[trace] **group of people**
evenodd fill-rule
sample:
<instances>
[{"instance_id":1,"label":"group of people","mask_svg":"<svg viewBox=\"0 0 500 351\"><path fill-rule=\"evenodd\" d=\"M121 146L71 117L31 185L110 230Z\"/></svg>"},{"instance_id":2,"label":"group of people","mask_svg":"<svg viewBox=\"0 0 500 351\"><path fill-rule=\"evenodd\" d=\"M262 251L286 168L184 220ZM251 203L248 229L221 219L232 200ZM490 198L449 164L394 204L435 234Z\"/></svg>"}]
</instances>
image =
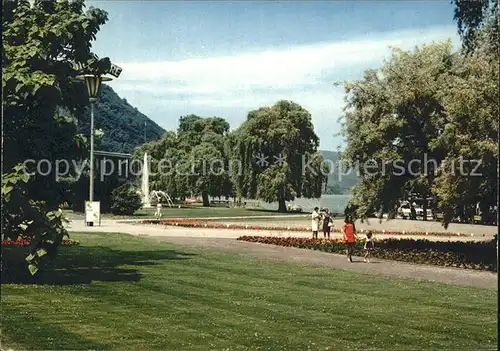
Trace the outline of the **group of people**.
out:
<instances>
[{"instance_id":1,"label":"group of people","mask_svg":"<svg viewBox=\"0 0 500 351\"><path fill-rule=\"evenodd\" d=\"M325 239L330 239L330 234L333 227L334 229L333 218L333 214L327 208L324 214L321 214L318 207L315 207L312 213L312 225L313 239L317 239L320 226L322 225L323 233ZM347 258L349 262L352 262L352 256L358 236L357 236L354 222L352 216L348 215L345 219L344 223L340 229L347 247ZM364 262L370 262L371 252L374 247L374 241L372 232L368 231L364 240Z\"/></svg>"},{"instance_id":2,"label":"group of people","mask_svg":"<svg viewBox=\"0 0 500 351\"><path fill-rule=\"evenodd\" d=\"M320 214L318 207L315 207L312 216L312 225L313 239L318 239L318 232L321 225L322 227L323 233L325 240L326 238L330 239L330 232L333 227L333 223L332 214L327 208L324 214Z\"/></svg>"}]
</instances>

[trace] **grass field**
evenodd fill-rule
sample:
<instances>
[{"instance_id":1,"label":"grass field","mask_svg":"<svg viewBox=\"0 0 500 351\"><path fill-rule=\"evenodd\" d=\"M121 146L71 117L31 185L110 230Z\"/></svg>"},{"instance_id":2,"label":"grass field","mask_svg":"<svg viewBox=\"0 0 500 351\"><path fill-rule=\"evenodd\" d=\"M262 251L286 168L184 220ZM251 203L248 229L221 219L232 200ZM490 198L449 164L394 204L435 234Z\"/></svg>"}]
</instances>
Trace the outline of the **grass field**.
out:
<instances>
[{"instance_id":1,"label":"grass field","mask_svg":"<svg viewBox=\"0 0 500 351\"><path fill-rule=\"evenodd\" d=\"M226 207L205 207L197 205L188 205L184 207L178 208L163 207L162 210L163 218L189 218L232 217L255 216L290 215L295 215L298 213L280 213L276 211L263 209L228 208ZM149 209L140 209L135 214L128 216L123 216L104 213L102 214L103 218L131 218L129 219L153 218L157 208L151 208ZM66 211L67 215L76 214L71 211ZM78 214L83 215L83 212Z\"/></svg>"},{"instance_id":2,"label":"grass field","mask_svg":"<svg viewBox=\"0 0 500 351\"><path fill-rule=\"evenodd\" d=\"M16 349L113 349L136 350L164 349L179 350L267 349L278 350L319 349L381 349L386 350L421 349L497 349L497 291L403 279L397 279L285 262L249 258L244 256L178 247L149 239L120 234L73 234L72 238L80 240L81 246L63 247L55 267L49 267L38 278L37 284L29 284L23 275L2 271L2 344ZM7 256L15 253L4 250L4 269Z\"/></svg>"}]
</instances>

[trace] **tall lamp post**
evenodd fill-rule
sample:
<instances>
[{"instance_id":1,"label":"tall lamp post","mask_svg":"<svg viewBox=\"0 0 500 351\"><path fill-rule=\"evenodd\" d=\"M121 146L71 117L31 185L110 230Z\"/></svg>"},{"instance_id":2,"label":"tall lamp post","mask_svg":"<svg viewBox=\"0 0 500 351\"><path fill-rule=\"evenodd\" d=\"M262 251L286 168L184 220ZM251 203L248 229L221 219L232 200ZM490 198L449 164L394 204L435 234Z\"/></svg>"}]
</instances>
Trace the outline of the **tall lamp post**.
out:
<instances>
[{"instance_id":1,"label":"tall lamp post","mask_svg":"<svg viewBox=\"0 0 500 351\"><path fill-rule=\"evenodd\" d=\"M89 201L92 202L94 193L94 136L95 132L94 125L94 104L98 99L101 87L101 83L104 81L111 81L112 78L94 74L85 74L76 77L76 79L84 81L86 85L89 97L89 100L91 108L91 115L90 138L90 172L89 179L90 177L89 192Z\"/></svg>"}]
</instances>

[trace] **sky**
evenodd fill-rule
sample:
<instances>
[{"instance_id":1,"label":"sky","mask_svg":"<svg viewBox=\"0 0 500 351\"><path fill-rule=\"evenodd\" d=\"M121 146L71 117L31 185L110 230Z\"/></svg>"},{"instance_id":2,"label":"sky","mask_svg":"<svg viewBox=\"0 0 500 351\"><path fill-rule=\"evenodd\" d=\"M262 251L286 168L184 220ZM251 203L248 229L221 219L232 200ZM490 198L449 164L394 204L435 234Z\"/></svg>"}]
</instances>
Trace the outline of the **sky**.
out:
<instances>
[{"instance_id":1,"label":"sky","mask_svg":"<svg viewBox=\"0 0 500 351\"><path fill-rule=\"evenodd\" d=\"M225 118L234 130L246 120L248 112L263 106L270 106L280 100L292 100L307 109L311 114L316 133L320 139L320 149L333 151L345 145L338 135L344 102L344 88L334 86L334 82L360 79L366 69L381 67L391 53L390 46L409 50L418 45L451 39L458 49L460 43L453 17L453 7L448 0L420 1L155 1L114 1L87 1L87 5L105 9L108 13L109 19L98 34L92 50L100 57L109 57L112 62L123 68L121 76L109 84L119 95L166 130L176 130L180 116L195 114L205 117L217 116Z\"/></svg>"}]
</instances>

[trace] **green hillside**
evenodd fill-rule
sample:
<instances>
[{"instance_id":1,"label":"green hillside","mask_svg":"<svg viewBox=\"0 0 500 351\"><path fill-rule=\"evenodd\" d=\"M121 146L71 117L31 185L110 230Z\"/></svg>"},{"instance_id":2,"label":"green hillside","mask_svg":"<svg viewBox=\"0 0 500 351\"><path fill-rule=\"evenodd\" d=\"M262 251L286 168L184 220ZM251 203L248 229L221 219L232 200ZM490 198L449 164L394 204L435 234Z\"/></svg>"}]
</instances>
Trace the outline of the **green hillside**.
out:
<instances>
[{"instance_id":1,"label":"green hillside","mask_svg":"<svg viewBox=\"0 0 500 351\"><path fill-rule=\"evenodd\" d=\"M99 100L96 104L95 115L95 128L100 129L104 132L103 136L96 139L96 150L114 152L131 153L135 147L149 141L155 140L165 133L165 130L157 124L128 103L125 99L120 98L118 95L110 86L103 84ZM82 127L89 127L88 120ZM90 114L86 113L86 117Z\"/></svg>"},{"instance_id":2,"label":"green hillside","mask_svg":"<svg viewBox=\"0 0 500 351\"><path fill-rule=\"evenodd\" d=\"M359 182L359 178L356 173L353 169L350 174L340 174L339 159L339 153L332 151L320 150L321 153L326 162L330 165L333 163L334 167L330 172L328 179L328 187L335 193L344 193L348 192L351 188Z\"/></svg>"}]
</instances>

